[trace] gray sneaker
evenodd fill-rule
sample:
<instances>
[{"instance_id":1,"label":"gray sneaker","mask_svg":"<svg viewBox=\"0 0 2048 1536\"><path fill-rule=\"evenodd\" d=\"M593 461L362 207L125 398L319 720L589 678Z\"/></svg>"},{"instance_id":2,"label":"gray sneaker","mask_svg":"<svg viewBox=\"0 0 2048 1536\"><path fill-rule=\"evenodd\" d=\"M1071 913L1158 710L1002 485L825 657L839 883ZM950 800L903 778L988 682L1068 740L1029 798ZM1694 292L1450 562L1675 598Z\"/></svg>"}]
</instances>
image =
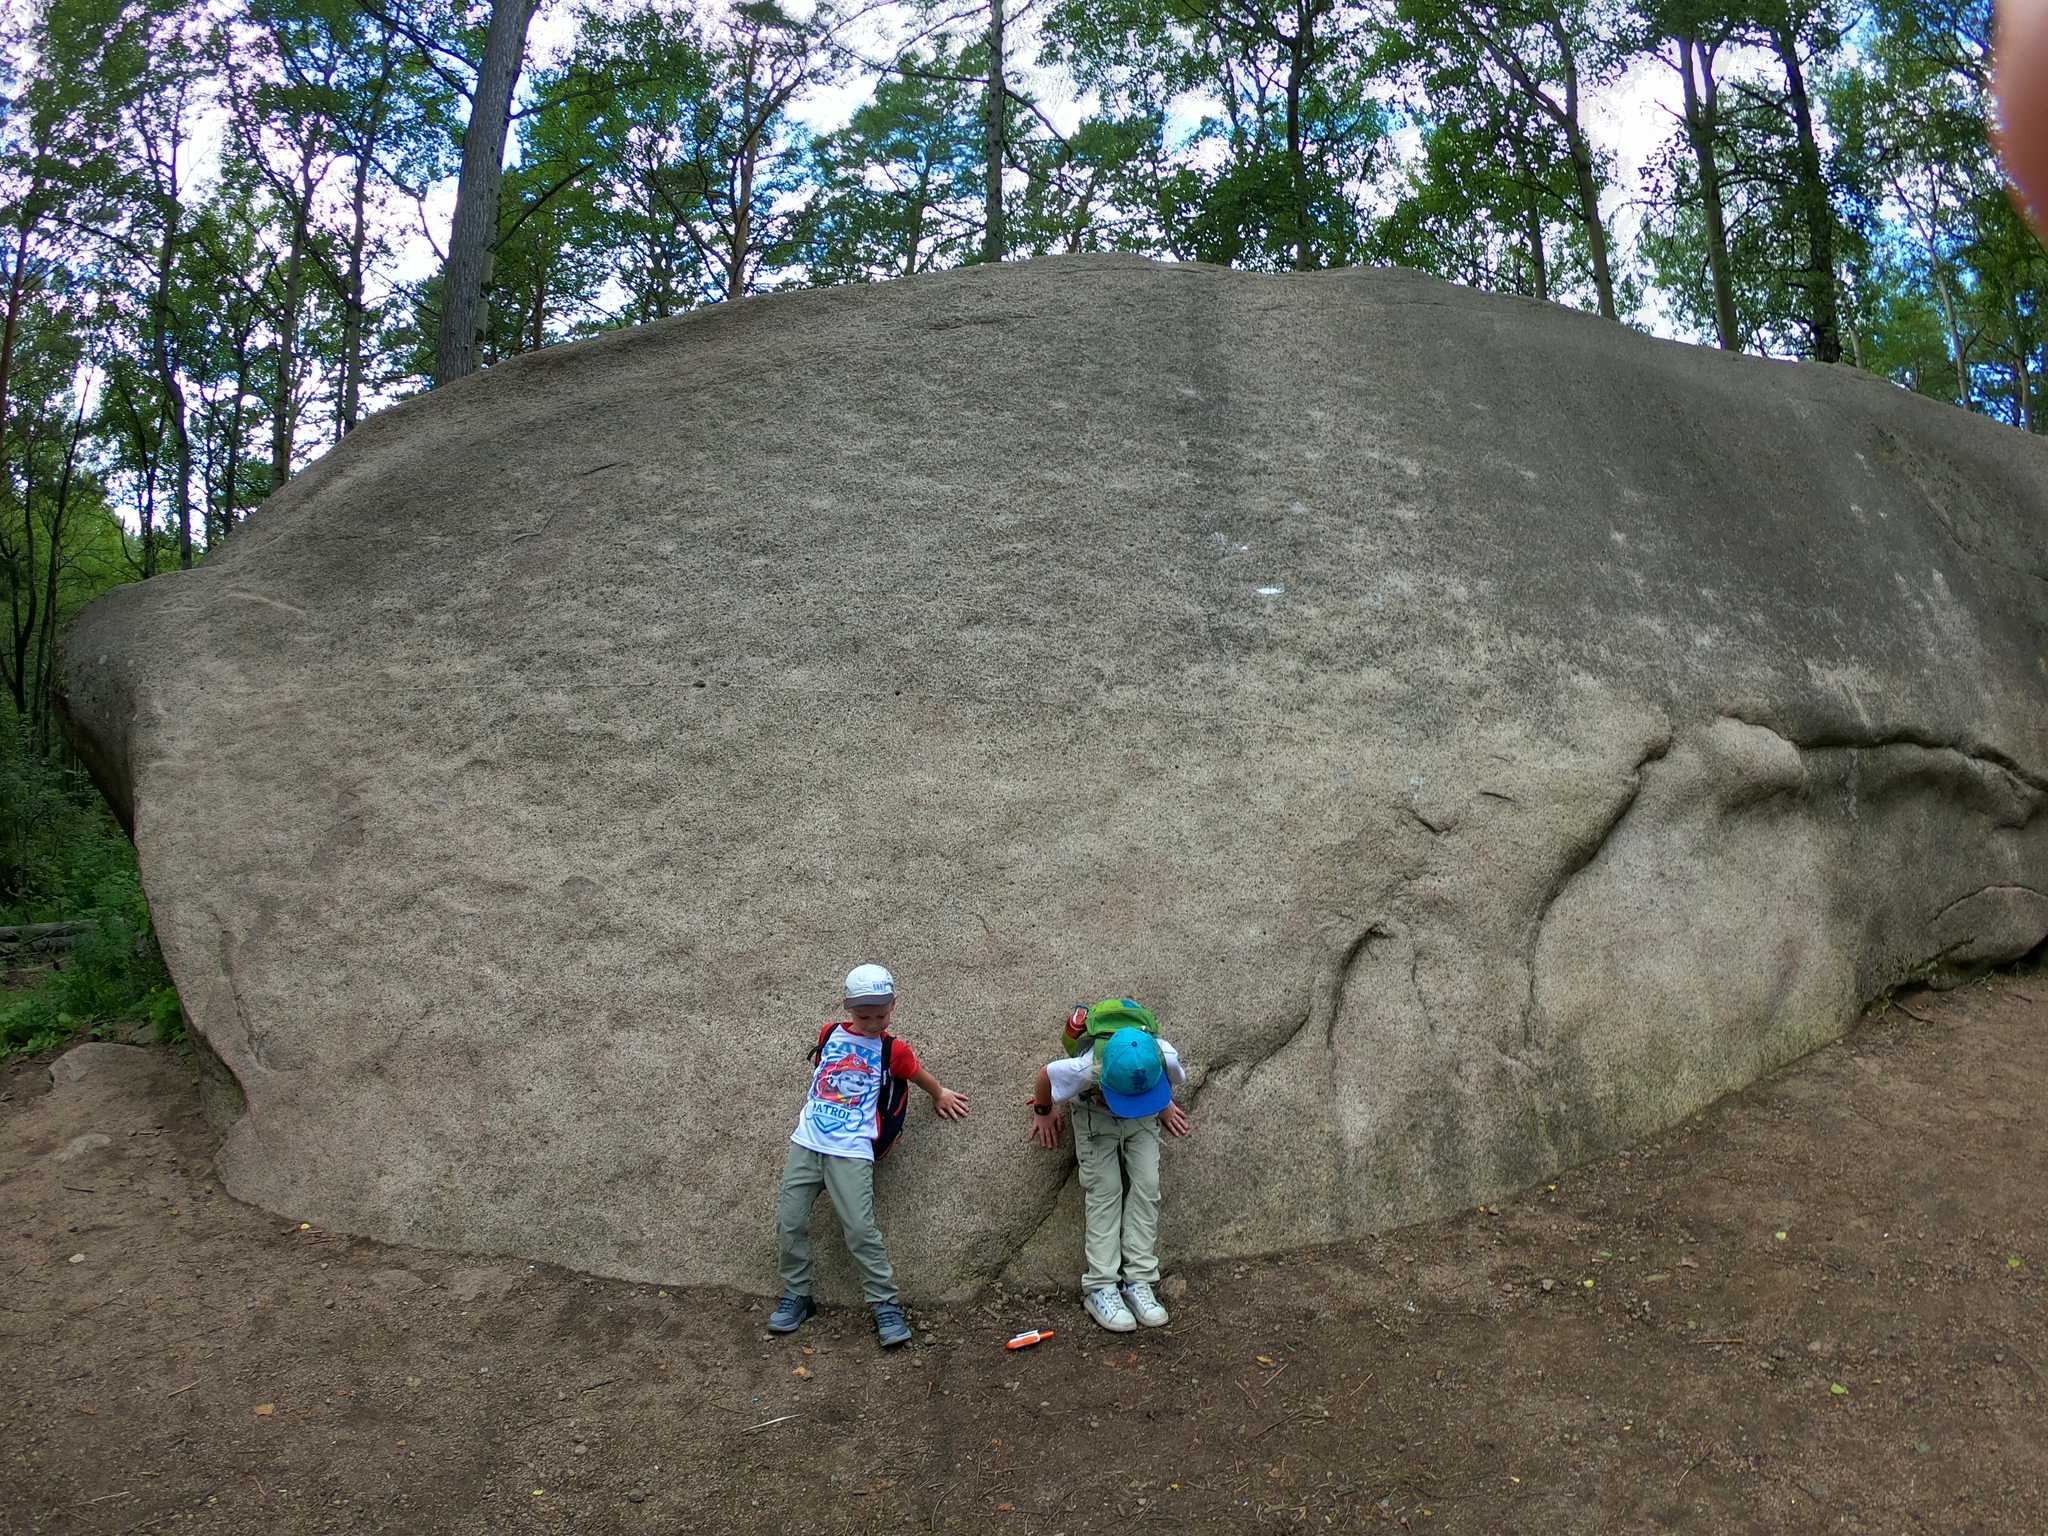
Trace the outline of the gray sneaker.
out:
<instances>
[{"instance_id":1,"label":"gray sneaker","mask_svg":"<svg viewBox=\"0 0 2048 1536\"><path fill-rule=\"evenodd\" d=\"M1086 1293L1084 1304L1090 1316L1101 1326L1108 1330L1121 1333L1135 1331L1138 1325L1115 1286L1102 1286Z\"/></svg>"},{"instance_id":2,"label":"gray sneaker","mask_svg":"<svg viewBox=\"0 0 2048 1536\"><path fill-rule=\"evenodd\" d=\"M1137 1322L1148 1328L1164 1327L1170 1320L1169 1313L1157 1300L1149 1282L1130 1282L1123 1286L1123 1297Z\"/></svg>"},{"instance_id":3,"label":"gray sneaker","mask_svg":"<svg viewBox=\"0 0 2048 1536\"><path fill-rule=\"evenodd\" d=\"M787 1334L795 1331L817 1311L813 1298L790 1293L783 1296L767 1321L766 1328L772 1333Z\"/></svg>"},{"instance_id":4,"label":"gray sneaker","mask_svg":"<svg viewBox=\"0 0 2048 1536\"><path fill-rule=\"evenodd\" d=\"M906 1320L901 1306L895 1303L878 1303L874 1309L879 1344L884 1348L893 1348L912 1341L913 1333Z\"/></svg>"}]
</instances>

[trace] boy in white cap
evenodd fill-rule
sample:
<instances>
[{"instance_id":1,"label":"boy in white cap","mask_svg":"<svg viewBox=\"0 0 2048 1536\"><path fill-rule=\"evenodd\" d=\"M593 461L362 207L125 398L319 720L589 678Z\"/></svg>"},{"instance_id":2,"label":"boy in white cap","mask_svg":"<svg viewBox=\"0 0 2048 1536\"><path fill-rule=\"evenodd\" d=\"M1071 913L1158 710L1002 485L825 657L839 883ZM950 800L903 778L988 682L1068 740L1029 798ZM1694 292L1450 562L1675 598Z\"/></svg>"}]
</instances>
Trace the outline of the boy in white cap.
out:
<instances>
[{"instance_id":1,"label":"boy in white cap","mask_svg":"<svg viewBox=\"0 0 2048 1536\"><path fill-rule=\"evenodd\" d=\"M1187 1134L1188 1118L1170 1095L1185 1076L1173 1045L1157 1036L1153 1014L1130 999L1106 999L1070 1020L1069 1044L1079 1052L1051 1062L1039 1073L1032 1100L1032 1141L1050 1150L1058 1146L1061 1104L1071 1104L1085 1215L1085 1271L1082 1282L1087 1312L1104 1328L1118 1332L1165 1325L1170 1317L1152 1290L1160 1276L1156 1247L1161 1126L1176 1136Z\"/></svg>"},{"instance_id":2,"label":"boy in white cap","mask_svg":"<svg viewBox=\"0 0 2048 1536\"><path fill-rule=\"evenodd\" d=\"M894 1140L904 1117L907 1084L927 1092L941 1117L960 1121L969 1113L966 1097L940 1085L905 1043L887 1034L897 996L893 976L879 964L862 964L846 976L844 999L848 1020L823 1026L813 1056L816 1065L810 1091L799 1117L781 1181L777 1225L784 1294L766 1325L774 1333L793 1333L814 1311L809 1225L811 1209L821 1189L828 1193L841 1221L847 1249L861 1272L863 1297L874 1309L879 1342L889 1349L912 1339L873 1210L873 1164Z\"/></svg>"}]
</instances>

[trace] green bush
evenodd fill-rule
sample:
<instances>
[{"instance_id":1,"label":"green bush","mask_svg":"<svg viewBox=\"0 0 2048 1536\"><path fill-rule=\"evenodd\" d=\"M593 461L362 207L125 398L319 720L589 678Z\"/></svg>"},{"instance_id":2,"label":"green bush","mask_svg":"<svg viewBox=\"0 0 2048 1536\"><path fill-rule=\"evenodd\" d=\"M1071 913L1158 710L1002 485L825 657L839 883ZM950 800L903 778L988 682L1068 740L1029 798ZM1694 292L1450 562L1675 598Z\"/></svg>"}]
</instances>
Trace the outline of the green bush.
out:
<instances>
[{"instance_id":1,"label":"green bush","mask_svg":"<svg viewBox=\"0 0 2048 1536\"><path fill-rule=\"evenodd\" d=\"M93 925L32 992L0 1006L0 1056L35 1053L66 1043L88 1027L97 1035L127 1034L137 1020L151 1023L159 1040L168 1044L184 1037L182 1012L158 945L130 843L100 796L80 769L34 751L25 729L0 729L0 925L90 919Z\"/></svg>"},{"instance_id":2,"label":"green bush","mask_svg":"<svg viewBox=\"0 0 2048 1536\"><path fill-rule=\"evenodd\" d=\"M96 1037L127 1035L136 1021L150 1023L159 1042L172 1043L184 1037L182 1010L147 917L138 920L130 909L109 908L92 911L93 925L35 990L0 1013L0 1055L32 1054L66 1043L88 1026Z\"/></svg>"},{"instance_id":3,"label":"green bush","mask_svg":"<svg viewBox=\"0 0 2048 1536\"><path fill-rule=\"evenodd\" d=\"M33 1054L67 1042L76 1034L78 1021L60 1012L50 998L41 991L28 996L0 1013L0 1055Z\"/></svg>"},{"instance_id":4,"label":"green bush","mask_svg":"<svg viewBox=\"0 0 2048 1536\"><path fill-rule=\"evenodd\" d=\"M115 900L142 904L132 845L84 770L55 752L38 752L26 723L17 719L0 726L0 926L83 918L101 904L102 890L111 881L120 888Z\"/></svg>"}]
</instances>

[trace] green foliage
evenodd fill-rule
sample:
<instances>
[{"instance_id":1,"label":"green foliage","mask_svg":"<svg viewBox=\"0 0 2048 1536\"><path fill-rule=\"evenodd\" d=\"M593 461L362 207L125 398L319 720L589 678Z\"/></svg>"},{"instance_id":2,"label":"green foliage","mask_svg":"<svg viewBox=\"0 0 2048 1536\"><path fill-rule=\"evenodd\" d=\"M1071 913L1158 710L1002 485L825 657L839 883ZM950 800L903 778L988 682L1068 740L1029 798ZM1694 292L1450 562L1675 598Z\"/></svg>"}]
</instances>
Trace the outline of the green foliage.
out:
<instances>
[{"instance_id":1,"label":"green foliage","mask_svg":"<svg viewBox=\"0 0 2048 1536\"><path fill-rule=\"evenodd\" d=\"M1371 233L1370 248L1375 260L1429 271L1472 286L1545 299L1590 290L1591 277L1574 208L1573 174L1567 161L1553 152L1531 153L1531 128L1451 111L1423 126L1421 159L1408 172L1402 198ZM1526 108L1495 97L1480 103L1507 119L1526 118Z\"/></svg>"},{"instance_id":2,"label":"green foliage","mask_svg":"<svg viewBox=\"0 0 2048 1536\"><path fill-rule=\"evenodd\" d=\"M2036 398L2042 360L2040 301L2048 268L2040 243L2015 212L1987 139L1987 91L1993 23L1990 0L1877 0L1854 57L1828 75L1822 93L1838 146L1833 160L1845 214L1862 240L1850 277L1861 323L1868 329L1865 364L1916 390L1993 413L2021 427L2038 428Z\"/></svg>"},{"instance_id":3,"label":"green foliage","mask_svg":"<svg viewBox=\"0 0 2048 1536\"><path fill-rule=\"evenodd\" d=\"M55 1003L44 991L38 991L0 1011L0 1056L19 1054L36 1054L70 1042L77 1033L78 1021L60 1012Z\"/></svg>"},{"instance_id":4,"label":"green foliage","mask_svg":"<svg viewBox=\"0 0 2048 1536\"><path fill-rule=\"evenodd\" d=\"M1370 41L1377 28L1368 11L1327 0L1281 5L1275 0L1062 0L1049 17L1047 54L1073 71L1103 102L1104 144L1118 153L1099 157L1095 188L1111 187L1131 211L1122 229L1143 231L1152 247L1179 257L1268 270L1310 269L1356 263L1365 250L1363 197L1386 152L1387 116L1374 88ZM1219 104L1181 144L1165 144L1160 126L1172 99L1190 91Z\"/></svg>"},{"instance_id":5,"label":"green foliage","mask_svg":"<svg viewBox=\"0 0 2048 1536\"><path fill-rule=\"evenodd\" d=\"M184 1037L182 1012L147 918L139 922L117 911L96 912L94 929L83 935L58 968L36 988L0 1011L0 1055L33 1054L69 1043L85 1030L98 1038L128 1035L136 1023L148 1024L159 1043L174 1043Z\"/></svg>"},{"instance_id":6,"label":"green foliage","mask_svg":"<svg viewBox=\"0 0 2048 1536\"><path fill-rule=\"evenodd\" d=\"M812 191L799 226L798 243L813 280L826 283L869 281L961 264L973 254L984 196L982 95L969 76L986 70L986 50L964 55L943 37L931 52L910 51L896 61L896 73L879 81L873 99L856 110L844 128L813 140L810 149Z\"/></svg>"},{"instance_id":7,"label":"green foliage","mask_svg":"<svg viewBox=\"0 0 2048 1536\"><path fill-rule=\"evenodd\" d=\"M1009 216L1013 243L1018 254L1038 255L1089 250L1121 250L1148 253L1155 249L1161 222L1162 190L1171 173L1164 119L1148 108L1121 115L1109 110L1083 120L1069 136L1022 141L1022 158L1029 177L1023 194Z\"/></svg>"},{"instance_id":8,"label":"green foliage","mask_svg":"<svg viewBox=\"0 0 2048 1536\"><path fill-rule=\"evenodd\" d=\"M25 721L0 719L0 845L0 926L72 920L88 915L118 888L109 882L135 881L134 849L84 772L35 747Z\"/></svg>"},{"instance_id":9,"label":"green foliage","mask_svg":"<svg viewBox=\"0 0 2048 1536\"><path fill-rule=\"evenodd\" d=\"M0 736L0 922L10 925L75 920L94 923L34 990L0 1010L0 1054L39 1051L71 1039L83 1028L141 1020L151 1023L161 1041L182 1037L182 1016L150 922L131 846L102 800L79 770L62 766L30 748L19 725Z\"/></svg>"},{"instance_id":10,"label":"green foliage","mask_svg":"<svg viewBox=\"0 0 2048 1536\"><path fill-rule=\"evenodd\" d=\"M1479 225L1519 252L1485 256L1483 265L1519 273L1524 289L1541 298L1565 293L1565 263L1552 263L1560 246L1583 256L1590 305L1611 318L1621 315L1611 234L1599 202L1611 178L1610 158L1590 141L1585 108L1592 91L1618 77L1629 58L1627 15L1611 0L1396 0L1397 25L1380 46L1376 64L1409 85L1412 113L1424 133L1426 151L1404 207L1388 222L1406 250L1427 252L1432 245L1458 253L1467 271L1476 267L1469 226Z\"/></svg>"},{"instance_id":11,"label":"green foliage","mask_svg":"<svg viewBox=\"0 0 2048 1536\"><path fill-rule=\"evenodd\" d=\"M127 883L133 899L122 893L111 896L114 904L94 907L95 928L80 938L51 982L66 1014L104 1026L134 1019L151 1023L162 1040L181 1032L175 993L138 888L130 876Z\"/></svg>"}]
</instances>

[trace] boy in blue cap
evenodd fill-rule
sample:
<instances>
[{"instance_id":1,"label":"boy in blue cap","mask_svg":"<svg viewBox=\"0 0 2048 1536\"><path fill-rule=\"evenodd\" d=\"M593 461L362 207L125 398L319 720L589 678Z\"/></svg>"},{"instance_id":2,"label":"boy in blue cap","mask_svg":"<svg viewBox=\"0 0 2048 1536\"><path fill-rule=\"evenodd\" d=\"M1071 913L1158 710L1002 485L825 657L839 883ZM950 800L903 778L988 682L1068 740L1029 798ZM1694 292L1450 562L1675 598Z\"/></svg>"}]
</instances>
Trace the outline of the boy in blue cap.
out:
<instances>
[{"instance_id":1,"label":"boy in blue cap","mask_svg":"<svg viewBox=\"0 0 2048 1536\"><path fill-rule=\"evenodd\" d=\"M1058 1146L1061 1104L1071 1105L1086 1224L1084 1291L1086 1311L1104 1328L1117 1332L1165 1325L1170 1317L1152 1290L1159 1277L1156 1247L1161 1125L1176 1137L1187 1133L1189 1120L1170 1094L1185 1077L1174 1046L1157 1036L1151 1013L1129 999L1109 999L1086 1011L1094 1048L1049 1063L1039 1073L1032 1101L1032 1141L1050 1150Z\"/></svg>"}]
</instances>

